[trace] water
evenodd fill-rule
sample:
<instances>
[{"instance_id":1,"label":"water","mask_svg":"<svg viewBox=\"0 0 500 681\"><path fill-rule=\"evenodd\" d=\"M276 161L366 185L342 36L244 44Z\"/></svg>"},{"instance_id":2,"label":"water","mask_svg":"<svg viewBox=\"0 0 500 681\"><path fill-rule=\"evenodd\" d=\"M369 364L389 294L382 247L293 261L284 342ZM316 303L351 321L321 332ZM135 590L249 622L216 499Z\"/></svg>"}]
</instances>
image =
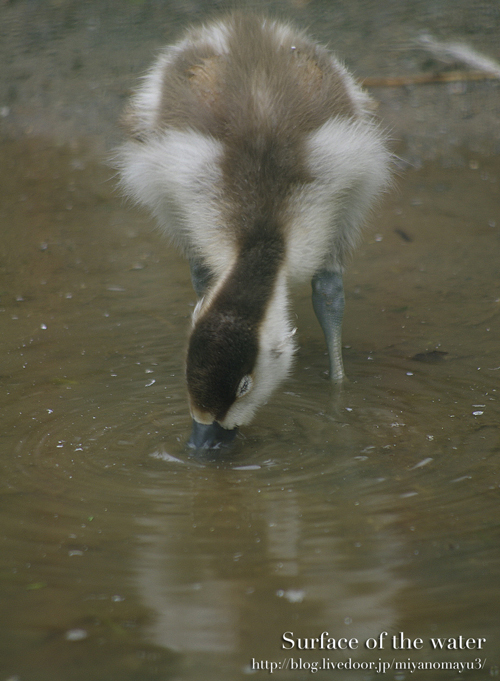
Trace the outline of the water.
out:
<instances>
[{"instance_id":1,"label":"water","mask_svg":"<svg viewBox=\"0 0 500 681\"><path fill-rule=\"evenodd\" d=\"M471 678L490 678L500 661L499 592L499 344L500 166L498 158L464 157L463 166L446 168L437 162L401 172L397 190L380 206L346 277L345 362L349 381L340 392L328 385L324 343L310 304L308 285L296 292L295 307L300 345L293 376L241 434L233 453L211 462L191 457L184 445L190 426L182 372L189 317L195 302L186 265L155 232L147 217L126 206L116 193L110 171L82 148L69 149L34 140L4 142L1 151L2 280L2 452L0 532L0 679L26 681L239 679L259 672L257 665L288 660L373 663L381 661L486 662ZM333 638L358 638L357 650L284 650L282 635L314 639L325 630ZM483 650L432 651L430 637L486 638ZM373 679L377 672L360 669L317 672L319 678ZM387 678L457 678L448 672L406 672L390 669ZM393 649L392 635L423 639L423 648ZM274 672L282 679L309 679L310 671L290 668ZM387 632L384 647L367 650L363 642Z\"/></svg>"},{"instance_id":2,"label":"water","mask_svg":"<svg viewBox=\"0 0 500 681\"><path fill-rule=\"evenodd\" d=\"M148 217L122 202L103 158L122 136L116 121L126 98L159 47L175 37L183 25L218 10L226 3L191 0L104 1L0 2L0 378L0 681L236 681L254 677L301 681L312 677L354 681L500 678L500 472L499 353L500 312L500 137L497 80L376 89L380 118L390 130L403 159L395 189L377 209L345 277L344 361L349 380L340 391L329 386L325 344L311 306L309 284L294 291L299 346L293 375L241 434L232 453L211 461L194 457L184 447L190 428L183 368L189 321L195 302L186 264L156 232ZM360 77L417 74L446 68L415 47L423 32L443 41L464 42L498 61L499 3L468 0L391 3L244 0L243 5L285 14L335 50Z\"/></svg>"}]
</instances>

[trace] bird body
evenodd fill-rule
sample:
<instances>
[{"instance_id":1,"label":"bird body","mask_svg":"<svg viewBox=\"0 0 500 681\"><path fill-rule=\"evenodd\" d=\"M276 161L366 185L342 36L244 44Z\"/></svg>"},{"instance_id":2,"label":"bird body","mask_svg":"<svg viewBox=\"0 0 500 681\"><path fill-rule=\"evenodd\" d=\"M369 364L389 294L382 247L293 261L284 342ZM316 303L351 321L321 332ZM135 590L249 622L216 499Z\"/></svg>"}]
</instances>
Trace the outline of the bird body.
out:
<instances>
[{"instance_id":1,"label":"bird body","mask_svg":"<svg viewBox=\"0 0 500 681\"><path fill-rule=\"evenodd\" d=\"M254 15L233 14L205 26L190 29L181 41L163 51L132 99L125 118L130 137L118 154L123 188L134 199L150 209L165 232L189 259L199 301L194 314L187 358L187 380L191 413L196 423L210 426L214 421L228 431L248 422L290 371L294 349L293 329L288 314L290 283L313 277L313 302L328 343L337 379L344 375L339 352L339 322L330 318L336 305L329 291L340 287L340 320L343 303L341 277L346 257L355 244L371 203L389 182L389 156L383 135L371 118L371 101L332 54L289 25Z\"/></svg>"}]
</instances>

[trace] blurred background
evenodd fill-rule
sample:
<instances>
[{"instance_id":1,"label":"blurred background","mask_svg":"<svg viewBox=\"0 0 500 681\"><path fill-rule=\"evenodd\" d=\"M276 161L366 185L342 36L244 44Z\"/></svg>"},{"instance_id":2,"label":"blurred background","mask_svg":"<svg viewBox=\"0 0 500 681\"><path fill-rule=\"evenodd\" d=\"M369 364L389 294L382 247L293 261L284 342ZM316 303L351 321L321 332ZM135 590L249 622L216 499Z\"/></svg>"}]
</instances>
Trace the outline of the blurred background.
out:
<instances>
[{"instance_id":1,"label":"blurred background","mask_svg":"<svg viewBox=\"0 0 500 681\"><path fill-rule=\"evenodd\" d=\"M493 0L400 0L392 2L335 0L330 1L282 0L278 2L245 2L235 3L188 0L104 0L83 2L76 0L4 0L1 5L0 48L3 67L0 75L1 133L6 136L44 135L62 144L84 138L103 150L121 139L117 121L125 99L158 51L165 44L175 39L185 26L238 6L289 19L336 52L360 79L381 80L408 76L406 84L389 88L377 87L380 117L407 154L413 157L432 158L446 154L455 157L457 147L466 146L484 153L498 153L500 141L498 101L499 80L455 80L441 87L414 85L411 77L465 68L463 62L433 47L431 43L461 43L492 59L499 61L500 6Z\"/></svg>"}]
</instances>

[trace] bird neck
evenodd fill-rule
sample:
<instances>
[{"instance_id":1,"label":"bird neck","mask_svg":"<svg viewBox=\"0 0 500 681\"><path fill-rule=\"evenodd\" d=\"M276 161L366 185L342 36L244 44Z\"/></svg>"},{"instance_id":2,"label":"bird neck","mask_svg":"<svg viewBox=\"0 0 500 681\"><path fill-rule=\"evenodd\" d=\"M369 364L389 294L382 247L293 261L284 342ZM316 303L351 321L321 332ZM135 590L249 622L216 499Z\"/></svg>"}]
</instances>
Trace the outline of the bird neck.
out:
<instances>
[{"instance_id":1,"label":"bird neck","mask_svg":"<svg viewBox=\"0 0 500 681\"><path fill-rule=\"evenodd\" d=\"M247 324L253 327L258 327L264 316L274 292L280 271L284 262L285 250L283 239L279 235L273 234L258 238L247 238L243 243L236 259L228 274L223 280L212 301L210 308L215 312L227 314L245 320Z\"/></svg>"},{"instance_id":2,"label":"bird neck","mask_svg":"<svg viewBox=\"0 0 500 681\"><path fill-rule=\"evenodd\" d=\"M281 346L289 330L287 315L287 293L286 276L283 268L284 258L284 244L281 238L262 235L259 239L246 239L227 276L219 283L195 316L188 349L186 372L192 409L204 414L203 418L216 420L222 423L235 400L237 387L244 376L253 374L262 363L263 357L270 358L266 365L272 362L273 352L278 356L282 352Z\"/></svg>"}]
</instances>

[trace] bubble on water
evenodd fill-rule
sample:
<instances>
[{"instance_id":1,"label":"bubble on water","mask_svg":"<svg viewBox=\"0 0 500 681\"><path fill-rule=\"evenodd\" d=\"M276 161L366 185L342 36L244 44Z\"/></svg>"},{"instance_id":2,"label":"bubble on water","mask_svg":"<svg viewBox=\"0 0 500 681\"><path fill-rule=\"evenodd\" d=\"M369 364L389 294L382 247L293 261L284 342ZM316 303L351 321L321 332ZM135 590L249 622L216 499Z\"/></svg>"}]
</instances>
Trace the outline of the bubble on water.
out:
<instances>
[{"instance_id":1,"label":"bubble on water","mask_svg":"<svg viewBox=\"0 0 500 681\"><path fill-rule=\"evenodd\" d=\"M433 461L433 459L432 457L428 457L426 458L425 458L413 466L410 470L413 470L424 466Z\"/></svg>"},{"instance_id":2,"label":"bubble on water","mask_svg":"<svg viewBox=\"0 0 500 681\"><path fill-rule=\"evenodd\" d=\"M69 641L80 641L85 639L88 637L88 633L86 630L77 628L69 630L65 633L65 639Z\"/></svg>"},{"instance_id":3,"label":"bubble on water","mask_svg":"<svg viewBox=\"0 0 500 681\"><path fill-rule=\"evenodd\" d=\"M287 600L291 603L301 603L304 599L305 595L305 591L300 589L291 589L285 590L279 589L281 590L276 591L276 595L281 598L285 598Z\"/></svg>"}]
</instances>

